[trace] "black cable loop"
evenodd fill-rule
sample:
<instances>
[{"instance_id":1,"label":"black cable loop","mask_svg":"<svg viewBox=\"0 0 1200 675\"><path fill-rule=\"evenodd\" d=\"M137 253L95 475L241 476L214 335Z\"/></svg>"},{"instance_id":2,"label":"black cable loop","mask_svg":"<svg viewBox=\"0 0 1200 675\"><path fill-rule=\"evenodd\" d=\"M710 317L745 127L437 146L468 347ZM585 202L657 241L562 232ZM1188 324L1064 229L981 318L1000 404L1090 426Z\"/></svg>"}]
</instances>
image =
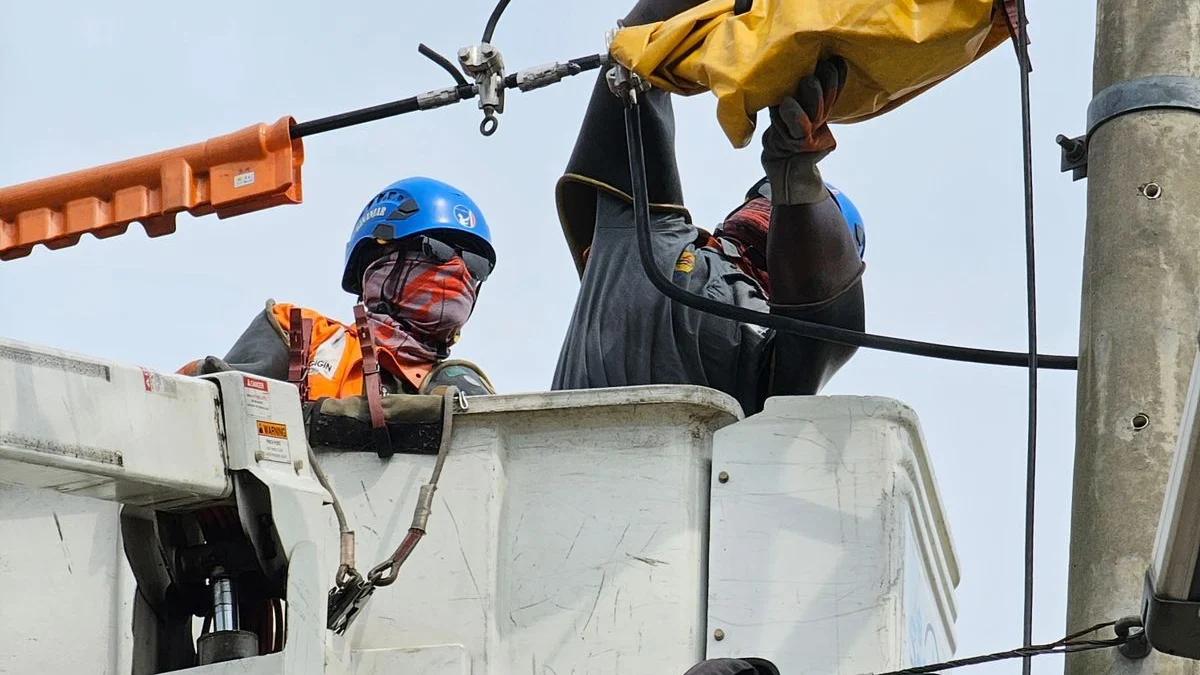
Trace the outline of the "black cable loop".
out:
<instances>
[{"instance_id":1,"label":"black cable loop","mask_svg":"<svg viewBox=\"0 0 1200 675\"><path fill-rule=\"evenodd\" d=\"M446 71L451 75L459 86L466 86L469 84L465 77L449 59L434 50L422 42L418 46L419 53L427 57Z\"/></svg>"},{"instance_id":2,"label":"black cable loop","mask_svg":"<svg viewBox=\"0 0 1200 675\"><path fill-rule=\"evenodd\" d=\"M630 97L625 108L625 124L631 174L633 205L639 257L646 275L655 288L675 302L720 317L792 333L814 339L846 345L941 359L993 365L1028 367L1029 354L953 346L878 335L816 323L741 307L701 296L676 285L659 270L653 258L641 121L636 98ZM1038 368L1072 370L1077 367L1077 357L1038 355Z\"/></svg>"}]
</instances>

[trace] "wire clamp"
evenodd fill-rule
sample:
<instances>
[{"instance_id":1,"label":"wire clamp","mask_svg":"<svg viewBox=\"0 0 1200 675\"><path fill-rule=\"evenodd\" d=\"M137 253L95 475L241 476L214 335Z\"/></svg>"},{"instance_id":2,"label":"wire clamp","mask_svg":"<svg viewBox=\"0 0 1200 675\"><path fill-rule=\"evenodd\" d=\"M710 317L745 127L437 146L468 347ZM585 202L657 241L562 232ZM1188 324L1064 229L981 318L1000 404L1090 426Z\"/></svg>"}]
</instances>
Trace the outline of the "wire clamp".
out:
<instances>
[{"instance_id":1,"label":"wire clamp","mask_svg":"<svg viewBox=\"0 0 1200 675\"><path fill-rule=\"evenodd\" d=\"M609 90L626 104L637 103L638 94L648 91L651 87L650 83L618 62L614 58L611 62L613 66L606 74L606 80ZM618 23L618 29L610 29L606 35L606 53L608 53L617 30L621 27Z\"/></svg>"},{"instance_id":2,"label":"wire clamp","mask_svg":"<svg viewBox=\"0 0 1200 675\"><path fill-rule=\"evenodd\" d=\"M505 72L503 59L498 49L487 42L462 48L458 53L458 58L464 72L475 80L478 93L478 106L485 114L480 126L480 132L485 136L491 136L498 128L498 114L504 113L505 91Z\"/></svg>"},{"instance_id":3,"label":"wire clamp","mask_svg":"<svg viewBox=\"0 0 1200 675\"><path fill-rule=\"evenodd\" d=\"M1171 75L1157 75L1113 84L1096 94L1089 105L1087 113L1087 130L1084 135L1073 138L1060 134L1055 141L1062 147L1061 172L1071 171L1075 182L1087 177L1088 147L1090 138L1100 126L1118 117L1134 112L1168 109L1200 112L1200 78Z\"/></svg>"}]
</instances>

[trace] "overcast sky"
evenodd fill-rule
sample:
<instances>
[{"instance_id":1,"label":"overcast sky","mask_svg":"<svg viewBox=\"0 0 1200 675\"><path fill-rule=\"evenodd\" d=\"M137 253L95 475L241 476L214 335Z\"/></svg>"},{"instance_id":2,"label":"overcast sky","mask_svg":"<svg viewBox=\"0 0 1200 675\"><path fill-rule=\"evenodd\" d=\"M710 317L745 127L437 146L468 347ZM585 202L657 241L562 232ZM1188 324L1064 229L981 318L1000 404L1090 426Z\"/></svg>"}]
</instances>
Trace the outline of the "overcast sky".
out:
<instances>
[{"instance_id":1,"label":"overcast sky","mask_svg":"<svg viewBox=\"0 0 1200 675\"><path fill-rule=\"evenodd\" d=\"M493 230L500 262L454 355L482 363L502 393L547 389L579 285L555 215L553 188L571 149L593 78L585 76L537 93L511 95L497 135L486 140L477 133L480 112L471 104L383 121L306 140L303 203L228 220L180 217L178 234L153 241L138 232L0 264L0 335L170 371L203 354L222 355L268 298L299 303L348 321L353 298L339 290L345 239L361 208L376 190L401 177L420 173L456 184L479 203ZM11 184L199 141L289 114L302 121L447 85L447 76L415 52L421 40L449 55L479 37L491 0L416 2L209 2L198 4L122 0L108 3L0 2L0 184ZM932 91L876 121L834 129L841 147L823 163L825 176L855 199L866 220L868 329L877 333L1017 351L1026 345L1018 78L1013 51L1006 45ZM1010 648L1020 644L1026 402L1025 371L863 352L833 380L826 393L889 396L913 405L922 420L964 574L958 596L959 656ZM1059 173L1055 133L1081 133L1090 92L1094 8L1088 0L1031 2L1040 325L1043 353L1076 354L1086 184ZM1053 640L1063 635L1076 380L1072 373L1042 374L1036 640ZM711 225L731 208L759 173L757 146L736 152L716 127L713 99L706 94L678 103L680 157L687 202L699 225ZM515 1L494 38L511 69L593 53L603 48L604 32L632 2ZM973 669L980 674L1018 672L1019 661ZM1060 672L1060 657L1041 657L1034 672Z\"/></svg>"}]
</instances>

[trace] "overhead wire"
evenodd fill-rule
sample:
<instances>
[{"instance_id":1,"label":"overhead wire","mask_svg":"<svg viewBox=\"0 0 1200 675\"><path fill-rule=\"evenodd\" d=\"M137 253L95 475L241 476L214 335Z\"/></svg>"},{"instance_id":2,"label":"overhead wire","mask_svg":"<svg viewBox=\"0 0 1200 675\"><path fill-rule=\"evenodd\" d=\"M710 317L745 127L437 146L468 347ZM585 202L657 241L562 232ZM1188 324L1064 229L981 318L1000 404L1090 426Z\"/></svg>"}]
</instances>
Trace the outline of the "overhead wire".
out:
<instances>
[{"instance_id":1,"label":"overhead wire","mask_svg":"<svg viewBox=\"0 0 1200 675\"><path fill-rule=\"evenodd\" d=\"M501 17L508 6L511 0L499 0L488 20L483 34L481 42L486 44L490 44L493 38L496 27Z\"/></svg>"},{"instance_id":2,"label":"overhead wire","mask_svg":"<svg viewBox=\"0 0 1200 675\"><path fill-rule=\"evenodd\" d=\"M646 185L646 171L642 138L641 120L636 100L625 106L626 145L630 160L635 224L639 258L645 273L654 287L675 302L720 317L800 335L804 337L846 345L948 360L994 365L1026 367L1030 361L1029 354L962 347L871 334L759 311L707 298L676 285L659 270L653 258L649 217L649 203ZM1039 368L1070 370L1077 368L1077 357L1038 355L1036 361Z\"/></svg>"},{"instance_id":3,"label":"overhead wire","mask_svg":"<svg viewBox=\"0 0 1200 675\"><path fill-rule=\"evenodd\" d=\"M1053 654L1062 654L1113 648L1139 638L1142 632L1138 631L1123 635L1118 634L1116 638L1080 640L1083 636L1117 625L1118 621L1100 623L1051 643L1040 645L1029 645L1016 649L909 668L883 673L878 675L936 675L942 671L1020 658L1027 662L1034 656Z\"/></svg>"},{"instance_id":4,"label":"overhead wire","mask_svg":"<svg viewBox=\"0 0 1200 675\"><path fill-rule=\"evenodd\" d=\"M896 353L978 364L1027 368L1031 359L1028 353L965 347L872 334L747 309L710 300L678 288L658 275L649 277L658 290L677 302L717 316L792 333L817 340ZM291 138L300 138L474 98L479 93L473 84L459 84L454 88L425 94L291 125ZM599 68L608 62L602 53L569 60L561 65L565 71L562 76L571 76ZM1037 354L1035 360L1039 369L1076 371L1079 359L1075 356ZM505 77L505 87L509 89L523 88L517 72ZM453 99L441 101L435 106L424 107L423 98L432 94L449 97ZM508 0L502 0L493 16L497 21ZM562 77L539 84L537 88L560 81ZM444 67L444 59L433 59Z\"/></svg>"},{"instance_id":5,"label":"overhead wire","mask_svg":"<svg viewBox=\"0 0 1200 675\"><path fill-rule=\"evenodd\" d=\"M458 70L450 60L423 43L418 44L418 52L428 58L448 72L458 85L465 86L469 84L462 73Z\"/></svg>"},{"instance_id":6,"label":"overhead wire","mask_svg":"<svg viewBox=\"0 0 1200 675\"><path fill-rule=\"evenodd\" d=\"M1016 0L1017 14L1017 48L1020 88L1025 239L1028 348L1028 389L1026 483L1025 498L1022 644L1026 647L1032 645L1034 604L1036 476L1038 415L1038 348L1033 175L1030 75L1031 69L1028 50L1028 31L1025 0ZM1033 655L1024 655L1022 661L1022 675L1031 675Z\"/></svg>"}]
</instances>

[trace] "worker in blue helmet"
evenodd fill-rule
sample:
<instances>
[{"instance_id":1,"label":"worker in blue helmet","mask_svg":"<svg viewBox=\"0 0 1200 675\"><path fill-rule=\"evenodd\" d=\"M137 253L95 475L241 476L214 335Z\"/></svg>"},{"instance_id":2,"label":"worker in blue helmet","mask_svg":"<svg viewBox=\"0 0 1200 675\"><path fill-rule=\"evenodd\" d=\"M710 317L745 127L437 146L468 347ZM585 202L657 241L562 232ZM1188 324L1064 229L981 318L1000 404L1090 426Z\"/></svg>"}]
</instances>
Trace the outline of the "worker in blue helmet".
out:
<instances>
[{"instance_id":1,"label":"worker in blue helmet","mask_svg":"<svg viewBox=\"0 0 1200 675\"><path fill-rule=\"evenodd\" d=\"M582 281L576 305L560 354L552 387L566 389L665 383L703 385L736 397L746 414L757 412L769 396L816 394L853 355L856 349L738 322L675 303L654 288L641 267L635 231L623 106L601 73L598 78L572 155L556 189L559 219ZM823 180L817 164L837 146L826 120L846 81L847 69L841 59L829 58L795 86L795 92L770 110L770 124L763 135L761 161L765 175L711 231L695 224L684 202L677 160L671 94L654 88L639 97L648 194L651 205L652 255L661 271L684 289L719 302L841 328L864 330L865 316L862 282L866 236L863 219L848 196ZM664 20L697 4L702 0L640 0L623 22L630 26Z\"/></svg>"},{"instance_id":2,"label":"worker in blue helmet","mask_svg":"<svg viewBox=\"0 0 1200 675\"><path fill-rule=\"evenodd\" d=\"M178 372L197 375L216 370L231 369L294 383L306 403L361 398L370 411L373 427L378 427L384 394L430 394L452 385L467 395L495 393L490 381L476 364L449 359L450 351L473 310L482 284L488 279L497 261L489 228L480 208L463 192L441 181L416 176L390 184L372 197L353 224L344 257L342 288L357 297L353 323L344 323L299 306L268 301L266 309L257 316L223 359L210 358L190 363Z\"/></svg>"}]
</instances>

